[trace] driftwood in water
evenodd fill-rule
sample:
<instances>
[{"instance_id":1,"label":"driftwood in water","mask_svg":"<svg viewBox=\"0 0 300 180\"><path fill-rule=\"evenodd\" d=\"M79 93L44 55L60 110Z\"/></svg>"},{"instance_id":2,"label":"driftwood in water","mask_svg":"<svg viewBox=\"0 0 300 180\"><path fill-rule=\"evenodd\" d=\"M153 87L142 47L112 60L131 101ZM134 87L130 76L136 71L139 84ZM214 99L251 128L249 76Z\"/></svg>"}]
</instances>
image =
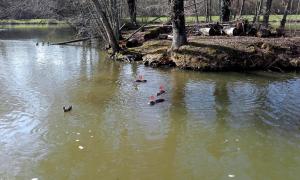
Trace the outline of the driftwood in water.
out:
<instances>
[{"instance_id":1,"label":"driftwood in water","mask_svg":"<svg viewBox=\"0 0 300 180\"><path fill-rule=\"evenodd\" d=\"M90 37L78 39L67 41L55 43L49 44L52 45L63 45L77 42L81 42L86 41L91 39L100 38L100 36L96 36L94 37Z\"/></svg>"},{"instance_id":2,"label":"driftwood in water","mask_svg":"<svg viewBox=\"0 0 300 180\"><path fill-rule=\"evenodd\" d=\"M142 30L145 26L151 23L160 18L161 17L158 17L150 21L143 25L131 34L125 41L127 41L131 38L137 33Z\"/></svg>"},{"instance_id":3,"label":"driftwood in water","mask_svg":"<svg viewBox=\"0 0 300 180\"><path fill-rule=\"evenodd\" d=\"M236 36L240 35L239 30L235 27L226 27L228 28L224 28L223 31L226 35L232 36Z\"/></svg>"}]
</instances>

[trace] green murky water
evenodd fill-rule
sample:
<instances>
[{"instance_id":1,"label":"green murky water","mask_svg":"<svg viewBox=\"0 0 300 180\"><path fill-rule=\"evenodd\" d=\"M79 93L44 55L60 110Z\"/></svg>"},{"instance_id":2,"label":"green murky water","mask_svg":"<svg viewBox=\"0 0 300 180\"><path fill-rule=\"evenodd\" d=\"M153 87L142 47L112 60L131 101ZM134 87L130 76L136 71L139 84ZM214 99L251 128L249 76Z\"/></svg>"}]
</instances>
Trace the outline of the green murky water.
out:
<instances>
[{"instance_id":1,"label":"green murky water","mask_svg":"<svg viewBox=\"0 0 300 180\"><path fill-rule=\"evenodd\" d=\"M56 27L23 29L14 27L10 29L1 29L0 35L0 179L115 179L270 179L299 179L300 172L300 75L293 73L286 74L255 72L246 74L240 73L202 73L189 71L152 69L142 66L105 61L105 54L93 48L76 46L36 46L36 41L59 41L70 38L71 33L69 29ZM151 107L147 104L149 96L156 94L161 84L165 86L167 93L162 96L167 101ZM133 81L139 75L143 75L149 82L144 84L137 84ZM74 109L69 113L63 113L62 106L72 104Z\"/></svg>"}]
</instances>

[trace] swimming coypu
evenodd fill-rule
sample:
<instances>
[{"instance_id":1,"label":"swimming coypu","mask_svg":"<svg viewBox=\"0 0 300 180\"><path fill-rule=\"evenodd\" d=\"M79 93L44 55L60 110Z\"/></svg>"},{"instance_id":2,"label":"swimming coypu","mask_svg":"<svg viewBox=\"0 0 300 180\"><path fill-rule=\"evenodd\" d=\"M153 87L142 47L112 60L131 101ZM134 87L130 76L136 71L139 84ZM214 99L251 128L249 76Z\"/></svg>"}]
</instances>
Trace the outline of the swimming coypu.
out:
<instances>
[{"instance_id":1,"label":"swimming coypu","mask_svg":"<svg viewBox=\"0 0 300 180\"><path fill-rule=\"evenodd\" d=\"M142 83L146 83L147 81L148 80L144 80L144 77L140 75L136 81L134 82Z\"/></svg>"},{"instance_id":2,"label":"swimming coypu","mask_svg":"<svg viewBox=\"0 0 300 180\"><path fill-rule=\"evenodd\" d=\"M155 100L155 103L161 103L165 101L165 99L159 99Z\"/></svg>"},{"instance_id":3,"label":"swimming coypu","mask_svg":"<svg viewBox=\"0 0 300 180\"><path fill-rule=\"evenodd\" d=\"M66 112L70 112L72 110L72 106L69 106L67 109L64 105L63 107L63 111Z\"/></svg>"},{"instance_id":4,"label":"swimming coypu","mask_svg":"<svg viewBox=\"0 0 300 180\"><path fill-rule=\"evenodd\" d=\"M164 86L162 84L159 89L161 90L157 93L157 96L159 96L167 92L164 90Z\"/></svg>"},{"instance_id":5,"label":"swimming coypu","mask_svg":"<svg viewBox=\"0 0 300 180\"><path fill-rule=\"evenodd\" d=\"M148 104L152 106L158 103L161 103L165 101L165 99L160 99L162 98L158 99L154 99L156 98L153 96L152 96L149 98L150 100Z\"/></svg>"},{"instance_id":6,"label":"swimming coypu","mask_svg":"<svg viewBox=\"0 0 300 180\"><path fill-rule=\"evenodd\" d=\"M150 100L148 104L152 106L156 104L155 99L154 95L153 97L152 95L149 99Z\"/></svg>"}]
</instances>

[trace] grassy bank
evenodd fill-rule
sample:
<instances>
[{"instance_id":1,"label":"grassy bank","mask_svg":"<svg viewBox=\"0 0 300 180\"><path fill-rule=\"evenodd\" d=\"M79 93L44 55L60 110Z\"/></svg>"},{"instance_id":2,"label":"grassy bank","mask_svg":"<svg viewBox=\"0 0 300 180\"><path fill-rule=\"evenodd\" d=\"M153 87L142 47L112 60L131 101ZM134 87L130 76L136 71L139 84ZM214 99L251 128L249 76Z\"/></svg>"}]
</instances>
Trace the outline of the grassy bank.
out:
<instances>
[{"instance_id":1,"label":"grassy bank","mask_svg":"<svg viewBox=\"0 0 300 180\"><path fill-rule=\"evenodd\" d=\"M66 24L66 22L64 21L60 21L53 19L25 19L21 20L9 19L1 19L0 21L0 25L48 25L52 24L55 25L62 24Z\"/></svg>"}]
</instances>

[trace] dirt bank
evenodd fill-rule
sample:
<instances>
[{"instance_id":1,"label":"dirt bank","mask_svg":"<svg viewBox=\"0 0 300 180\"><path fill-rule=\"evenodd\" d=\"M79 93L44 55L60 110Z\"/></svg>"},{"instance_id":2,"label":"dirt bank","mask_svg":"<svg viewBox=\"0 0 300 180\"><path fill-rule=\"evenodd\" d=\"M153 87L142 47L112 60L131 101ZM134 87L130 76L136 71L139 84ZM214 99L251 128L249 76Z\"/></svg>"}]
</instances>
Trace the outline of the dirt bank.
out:
<instances>
[{"instance_id":1,"label":"dirt bank","mask_svg":"<svg viewBox=\"0 0 300 180\"><path fill-rule=\"evenodd\" d=\"M268 70L281 71L300 70L300 38L269 38L245 37L214 37L190 36L188 45L182 46L177 52L169 52L168 50L171 45L171 40L151 40L143 43L143 45L135 48L129 48L125 54L125 58L129 61L128 54L134 54L135 60L141 60L145 65L155 67L171 67L175 66L183 69L187 69L203 71L234 71L257 70ZM124 55L118 57L119 61L124 59Z\"/></svg>"}]
</instances>

